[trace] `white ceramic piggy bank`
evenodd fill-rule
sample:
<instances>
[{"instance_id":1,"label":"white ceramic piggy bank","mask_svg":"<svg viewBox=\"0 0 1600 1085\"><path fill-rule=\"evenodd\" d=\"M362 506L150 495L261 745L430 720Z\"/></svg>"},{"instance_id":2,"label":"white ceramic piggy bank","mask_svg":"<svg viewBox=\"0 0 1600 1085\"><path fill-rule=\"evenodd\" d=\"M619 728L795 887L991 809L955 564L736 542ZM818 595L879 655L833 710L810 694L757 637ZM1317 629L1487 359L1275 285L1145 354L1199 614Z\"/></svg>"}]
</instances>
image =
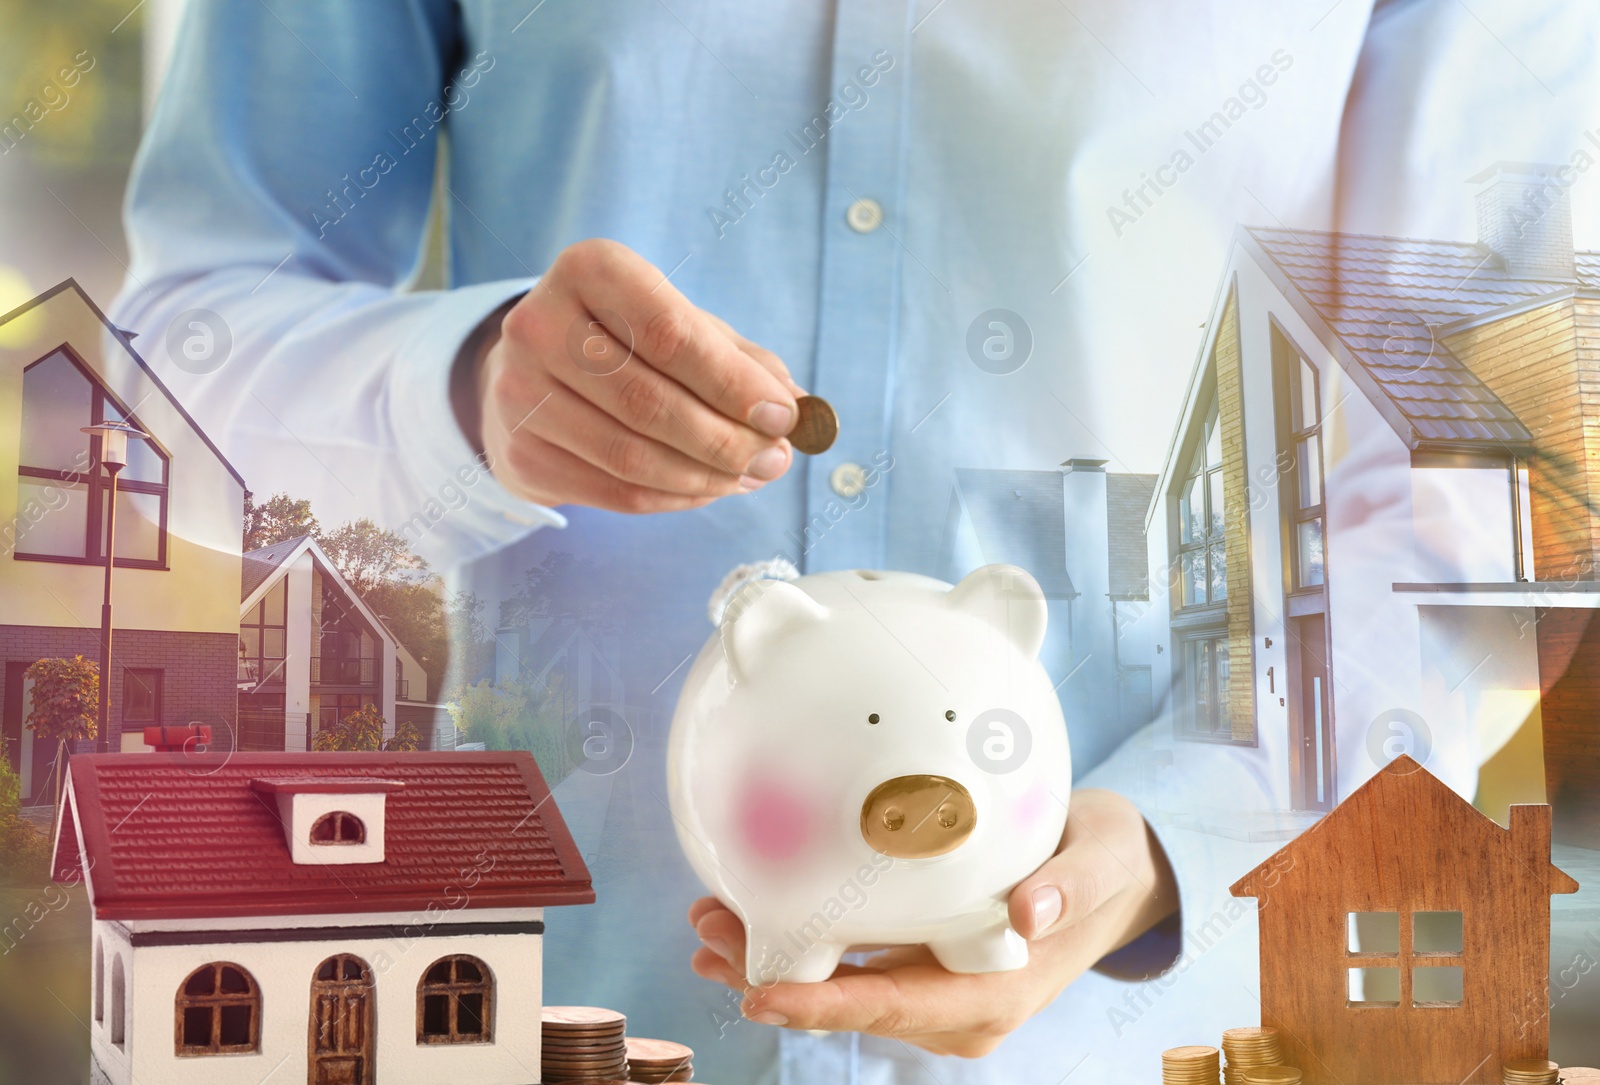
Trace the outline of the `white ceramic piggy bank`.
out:
<instances>
[{"instance_id":1,"label":"white ceramic piggy bank","mask_svg":"<svg viewBox=\"0 0 1600 1085\"><path fill-rule=\"evenodd\" d=\"M1046 602L1035 579L1015 566L990 564L955 585L915 574L859 570L753 582L738 590L687 677L673 720L668 762L670 802L683 848L705 885L743 919L748 934L747 977L752 984L826 980L850 946L926 944L944 968L965 973L1011 970L1027 964L1027 944L1008 924L1007 893L1056 851L1065 824L1071 779L1068 739L1058 699L1037 655L1046 629Z\"/></svg>"}]
</instances>

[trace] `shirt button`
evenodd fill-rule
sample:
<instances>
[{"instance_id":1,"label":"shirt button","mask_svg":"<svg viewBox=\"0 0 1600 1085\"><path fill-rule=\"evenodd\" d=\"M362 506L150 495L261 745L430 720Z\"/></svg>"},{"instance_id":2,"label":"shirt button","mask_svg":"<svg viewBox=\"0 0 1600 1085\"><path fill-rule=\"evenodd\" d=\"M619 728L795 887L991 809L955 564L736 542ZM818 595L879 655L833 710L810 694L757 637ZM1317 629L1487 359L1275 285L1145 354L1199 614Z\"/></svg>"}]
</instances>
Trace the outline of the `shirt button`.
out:
<instances>
[{"instance_id":1,"label":"shirt button","mask_svg":"<svg viewBox=\"0 0 1600 1085\"><path fill-rule=\"evenodd\" d=\"M864 234L874 231L881 225L883 218L883 209L877 201L870 198L860 198L850 204L846 212L847 223L856 232Z\"/></svg>"},{"instance_id":2,"label":"shirt button","mask_svg":"<svg viewBox=\"0 0 1600 1085\"><path fill-rule=\"evenodd\" d=\"M866 474L861 465L851 462L845 462L836 466L830 475L830 486L839 497L851 498L863 492L867 484Z\"/></svg>"}]
</instances>

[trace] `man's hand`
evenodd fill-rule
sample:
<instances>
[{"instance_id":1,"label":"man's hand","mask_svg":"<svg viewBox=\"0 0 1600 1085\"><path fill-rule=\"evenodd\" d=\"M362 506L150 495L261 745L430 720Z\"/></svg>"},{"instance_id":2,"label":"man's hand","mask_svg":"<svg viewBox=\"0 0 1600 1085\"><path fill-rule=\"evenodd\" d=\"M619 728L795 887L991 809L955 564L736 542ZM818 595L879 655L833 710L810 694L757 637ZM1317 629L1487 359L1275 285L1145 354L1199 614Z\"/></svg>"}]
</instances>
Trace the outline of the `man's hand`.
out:
<instances>
[{"instance_id":1,"label":"man's hand","mask_svg":"<svg viewBox=\"0 0 1600 1085\"><path fill-rule=\"evenodd\" d=\"M892 948L860 966L842 964L828 982L750 987L745 980L744 927L736 915L714 898L702 898L690 908L689 918L706 947L695 952L694 972L743 992L742 1012L754 1021L800 1029L865 1032L900 1039L936 1054L976 1057L989 1053L1010 1033L1054 1000L1065 987L1109 952L1125 945L1178 908L1177 888L1167 859L1133 803L1109 791L1074 791L1060 851L1014 889L1009 900L1011 925L1030 942L1028 967L1012 972L966 975L946 972L922 946Z\"/></svg>"},{"instance_id":2,"label":"man's hand","mask_svg":"<svg viewBox=\"0 0 1600 1085\"><path fill-rule=\"evenodd\" d=\"M466 427L476 424L495 476L514 494L547 506L571 503L637 514L700 507L721 496L751 491L786 472L793 454L785 437L795 422L798 388L777 356L738 335L722 320L693 306L653 265L619 243L594 238L564 249L537 286L514 304L461 364L476 367L474 411L457 411Z\"/></svg>"}]
</instances>

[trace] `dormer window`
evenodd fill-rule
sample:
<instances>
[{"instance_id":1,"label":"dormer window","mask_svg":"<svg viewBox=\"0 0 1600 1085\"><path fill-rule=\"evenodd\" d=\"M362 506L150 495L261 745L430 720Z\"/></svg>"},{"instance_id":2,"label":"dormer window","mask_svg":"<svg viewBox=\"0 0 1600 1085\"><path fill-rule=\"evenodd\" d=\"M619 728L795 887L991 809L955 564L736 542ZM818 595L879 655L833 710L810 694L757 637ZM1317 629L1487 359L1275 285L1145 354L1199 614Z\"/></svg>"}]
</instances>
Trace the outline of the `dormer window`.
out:
<instances>
[{"instance_id":1,"label":"dormer window","mask_svg":"<svg viewBox=\"0 0 1600 1085\"><path fill-rule=\"evenodd\" d=\"M387 794L400 789L404 784L397 780L331 776L323 777L281 777L252 779L251 787L276 815L293 863L307 865L339 865L383 862L385 858L384 829Z\"/></svg>"},{"instance_id":2,"label":"dormer window","mask_svg":"<svg viewBox=\"0 0 1600 1085\"><path fill-rule=\"evenodd\" d=\"M335 811L319 817L312 826L310 837L311 843L315 845L347 845L366 843L366 829L360 818L346 811Z\"/></svg>"},{"instance_id":3,"label":"dormer window","mask_svg":"<svg viewBox=\"0 0 1600 1085\"><path fill-rule=\"evenodd\" d=\"M79 428L107 421L139 425L65 346L24 369L23 401L18 468L18 507L48 510L18 535L13 555L17 559L99 564L104 562L106 516L110 495L110 480L100 468L100 437L82 433ZM169 458L152 440L134 439L127 446L128 463L118 478L115 560L118 567L166 568Z\"/></svg>"}]
</instances>

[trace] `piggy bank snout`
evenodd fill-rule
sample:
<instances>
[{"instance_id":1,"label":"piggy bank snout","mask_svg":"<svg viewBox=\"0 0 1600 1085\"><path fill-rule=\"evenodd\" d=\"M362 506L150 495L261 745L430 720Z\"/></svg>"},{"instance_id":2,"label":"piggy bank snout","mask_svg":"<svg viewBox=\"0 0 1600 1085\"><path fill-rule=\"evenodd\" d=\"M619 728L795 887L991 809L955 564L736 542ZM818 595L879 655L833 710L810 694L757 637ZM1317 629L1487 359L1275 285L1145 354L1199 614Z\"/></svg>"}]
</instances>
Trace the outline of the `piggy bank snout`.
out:
<instances>
[{"instance_id":1,"label":"piggy bank snout","mask_svg":"<svg viewBox=\"0 0 1600 1085\"><path fill-rule=\"evenodd\" d=\"M959 782L940 775L917 774L891 778L874 787L863 804L861 815L861 831L865 840L874 850L893 858L926 858L946 854L956 849L970 837L976 825L976 807L970 792Z\"/></svg>"}]
</instances>

